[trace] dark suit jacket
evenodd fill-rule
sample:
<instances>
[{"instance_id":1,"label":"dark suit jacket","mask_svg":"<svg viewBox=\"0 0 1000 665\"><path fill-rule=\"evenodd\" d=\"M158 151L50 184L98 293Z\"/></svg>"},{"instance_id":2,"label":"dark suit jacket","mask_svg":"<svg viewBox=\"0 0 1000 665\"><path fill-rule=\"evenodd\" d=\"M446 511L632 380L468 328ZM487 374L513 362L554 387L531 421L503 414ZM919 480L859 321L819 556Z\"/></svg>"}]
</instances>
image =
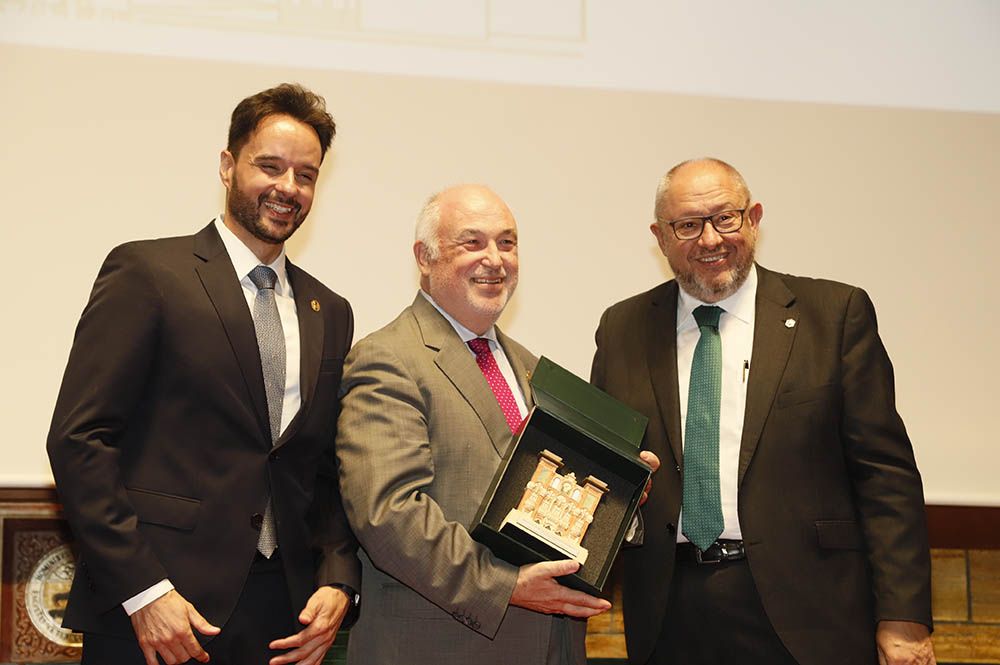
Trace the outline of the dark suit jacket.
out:
<instances>
[{"instance_id":1,"label":"dark suit jacket","mask_svg":"<svg viewBox=\"0 0 1000 665\"><path fill-rule=\"evenodd\" d=\"M360 588L356 545L340 506L333 451L341 368L354 331L349 303L290 262L286 266L296 301L301 344L301 409L272 451L266 398L252 317L222 241L212 223L196 235L128 243L113 250L106 259L78 326L48 438L48 450L59 494L80 551L64 625L88 632L128 635L134 634L120 603L166 577L213 624L222 626L234 608L255 553L259 524L270 491L273 498L279 545L293 607L300 610L318 583L338 581ZM319 535L311 540L310 520Z\"/></svg>"},{"instance_id":2,"label":"dark suit jacket","mask_svg":"<svg viewBox=\"0 0 1000 665\"><path fill-rule=\"evenodd\" d=\"M895 408L893 370L878 334L873 305L865 291L839 283L778 274L759 268L752 361L738 471L738 512L752 574L767 615L787 648L802 665L876 663L874 633L877 619L899 619L931 624L928 545L921 483L905 428ZM673 280L608 308L598 328L592 382L650 418L644 445L663 461L644 511L645 546L624 551L624 608L627 645L631 662L646 662L663 624L674 562L677 524L682 501L682 455L676 357L677 283Z\"/></svg>"}]
</instances>

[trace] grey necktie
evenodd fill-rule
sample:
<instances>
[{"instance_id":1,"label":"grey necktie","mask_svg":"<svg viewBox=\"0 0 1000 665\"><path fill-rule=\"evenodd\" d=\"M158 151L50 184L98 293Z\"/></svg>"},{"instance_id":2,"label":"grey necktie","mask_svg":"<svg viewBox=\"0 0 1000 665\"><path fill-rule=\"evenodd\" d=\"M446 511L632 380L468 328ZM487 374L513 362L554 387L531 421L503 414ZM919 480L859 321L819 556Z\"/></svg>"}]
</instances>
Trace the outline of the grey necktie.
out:
<instances>
[{"instance_id":1,"label":"grey necktie","mask_svg":"<svg viewBox=\"0 0 1000 665\"><path fill-rule=\"evenodd\" d=\"M286 354L283 331L276 303L274 289L277 279L276 273L269 267L258 265L248 275L258 290L253 307L253 320L260 353L262 371L268 408L272 445L277 442L280 435L286 372ZM276 533L271 501L269 497L258 541L258 550L269 559L277 547Z\"/></svg>"}]
</instances>

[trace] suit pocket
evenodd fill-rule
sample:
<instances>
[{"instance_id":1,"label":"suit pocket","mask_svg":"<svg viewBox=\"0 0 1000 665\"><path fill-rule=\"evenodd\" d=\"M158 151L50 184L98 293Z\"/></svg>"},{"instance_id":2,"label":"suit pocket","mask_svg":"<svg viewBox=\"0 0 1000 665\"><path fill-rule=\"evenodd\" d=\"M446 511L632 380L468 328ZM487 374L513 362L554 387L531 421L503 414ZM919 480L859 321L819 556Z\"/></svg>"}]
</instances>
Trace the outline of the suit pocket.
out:
<instances>
[{"instance_id":1,"label":"suit pocket","mask_svg":"<svg viewBox=\"0 0 1000 665\"><path fill-rule=\"evenodd\" d=\"M339 372L342 370L344 359L340 356L335 358L325 358L321 360L320 371L321 373L332 372Z\"/></svg>"},{"instance_id":2,"label":"suit pocket","mask_svg":"<svg viewBox=\"0 0 1000 665\"><path fill-rule=\"evenodd\" d=\"M386 584L381 587L382 599L386 610L389 615L400 619L413 618L428 620L452 620L451 616L441 608L435 605L413 590L401 584Z\"/></svg>"},{"instance_id":3,"label":"suit pocket","mask_svg":"<svg viewBox=\"0 0 1000 665\"><path fill-rule=\"evenodd\" d=\"M126 488L126 492L140 523L152 524L191 532L197 524L201 500L136 488Z\"/></svg>"},{"instance_id":4,"label":"suit pocket","mask_svg":"<svg viewBox=\"0 0 1000 665\"><path fill-rule=\"evenodd\" d=\"M823 549L858 550L864 550L865 542L860 527L856 521L850 520L817 520L815 524L819 546Z\"/></svg>"},{"instance_id":5,"label":"suit pocket","mask_svg":"<svg viewBox=\"0 0 1000 665\"><path fill-rule=\"evenodd\" d=\"M827 401L833 399L836 394L836 387L831 384L816 387L789 391L784 392L778 395L776 402L776 406L780 408L817 401Z\"/></svg>"}]
</instances>

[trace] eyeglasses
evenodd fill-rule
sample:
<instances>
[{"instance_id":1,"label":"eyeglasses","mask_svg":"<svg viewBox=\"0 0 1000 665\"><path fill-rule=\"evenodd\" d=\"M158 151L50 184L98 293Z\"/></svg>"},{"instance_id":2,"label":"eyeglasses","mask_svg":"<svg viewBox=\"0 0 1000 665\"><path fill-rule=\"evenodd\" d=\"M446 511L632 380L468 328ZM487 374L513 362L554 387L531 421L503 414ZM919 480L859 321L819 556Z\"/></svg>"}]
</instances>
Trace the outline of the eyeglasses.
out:
<instances>
[{"instance_id":1,"label":"eyeglasses","mask_svg":"<svg viewBox=\"0 0 1000 665\"><path fill-rule=\"evenodd\" d=\"M747 208L723 211L710 216L684 218L664 223L670 225L677 239L682 240L694 240L700 238L703 232L705 223L711 223L716 232L720 234L729 234L740 230L743 224L743 214Z\"/></svg>"}]
</instances>

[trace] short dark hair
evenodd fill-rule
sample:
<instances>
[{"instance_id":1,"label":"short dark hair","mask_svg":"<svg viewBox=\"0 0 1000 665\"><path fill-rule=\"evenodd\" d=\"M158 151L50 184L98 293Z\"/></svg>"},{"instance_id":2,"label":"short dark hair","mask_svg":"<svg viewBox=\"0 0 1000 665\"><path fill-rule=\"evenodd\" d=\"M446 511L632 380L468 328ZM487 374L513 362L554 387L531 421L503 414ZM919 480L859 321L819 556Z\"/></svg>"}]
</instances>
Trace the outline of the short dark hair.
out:
<instances>
[{"instance_id":1,"label":"short dark hair","mask_svg":"<svg viewBox=\"0 0 1000 665\"><path fill-rule=\"evenodd\" d=\"M327 111L324 98L298 84L284 83L275 87L262 91L244 99L238 104L232 113L228 136L227 149L235 158L263 119L273 115L287 115L313 128L318 135L321 147L321 161L331 144L336 131L334 120Z\"/></svg>"}]
</instances>

